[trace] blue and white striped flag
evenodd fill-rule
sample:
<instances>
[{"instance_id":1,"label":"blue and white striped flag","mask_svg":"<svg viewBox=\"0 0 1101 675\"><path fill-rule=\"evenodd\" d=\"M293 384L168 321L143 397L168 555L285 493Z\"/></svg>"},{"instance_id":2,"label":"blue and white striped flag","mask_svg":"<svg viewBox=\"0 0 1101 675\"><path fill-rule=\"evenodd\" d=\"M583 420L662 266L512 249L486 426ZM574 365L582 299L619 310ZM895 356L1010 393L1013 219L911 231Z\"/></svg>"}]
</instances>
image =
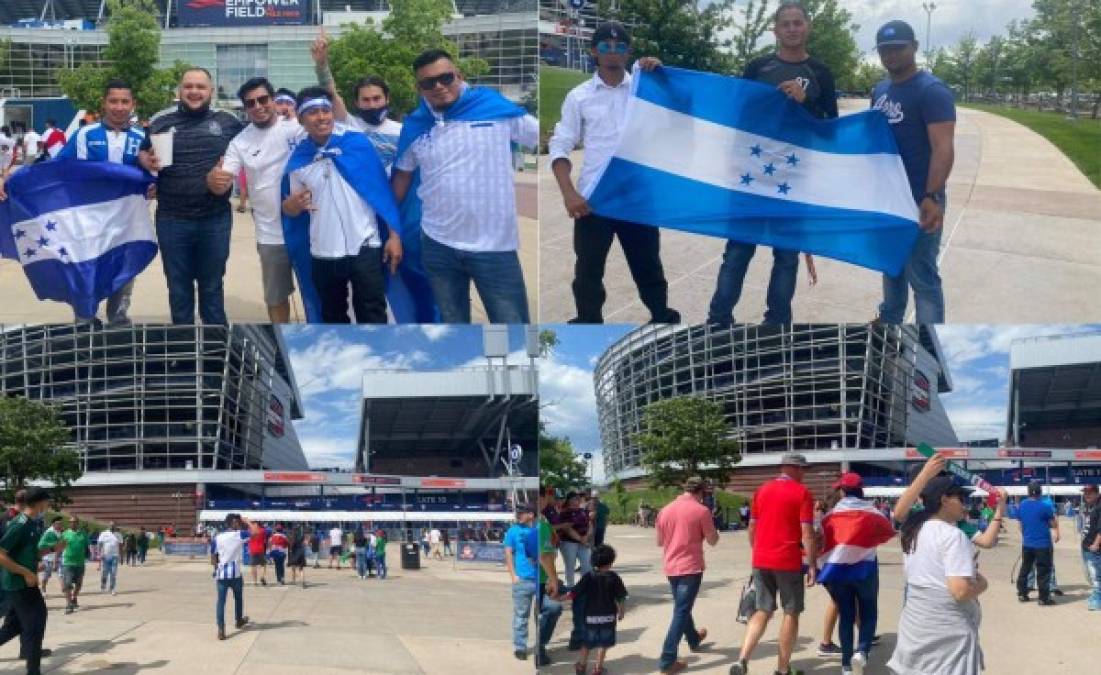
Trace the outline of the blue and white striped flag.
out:
<instances>
[{"instance_id":1,"label":"blue and white striped flag","mask_svg":"<svg viewBox=\"0 0 1101 675\"><path fill-rule=\"evenodd\" d=\"M635 71L625 127L619 145L603 174L586 197L594 213L616 219L807 252L837 259L894 275L900 274L918 235L918 213L894 137L882 112L872 110L832 120L819 120L772 87L757 82L663 66L652 72Z\"/></svg>"},{"instance_id":2,"label":"blue and white striped flag","mask_svg":"<svg viewBox=\"0 0 1101 675\"><path fill-rule=\"evenodd\" d=\"M79 318L90 318L95 315L99 302L119 290L148 266L158 251L145 193L154 178L138 168L115 163L63 159L37 164L17 171L6 184L8 199L0 204L0 256L19 261L39 299L69 303Z\"/></svg>"}]
</instances>

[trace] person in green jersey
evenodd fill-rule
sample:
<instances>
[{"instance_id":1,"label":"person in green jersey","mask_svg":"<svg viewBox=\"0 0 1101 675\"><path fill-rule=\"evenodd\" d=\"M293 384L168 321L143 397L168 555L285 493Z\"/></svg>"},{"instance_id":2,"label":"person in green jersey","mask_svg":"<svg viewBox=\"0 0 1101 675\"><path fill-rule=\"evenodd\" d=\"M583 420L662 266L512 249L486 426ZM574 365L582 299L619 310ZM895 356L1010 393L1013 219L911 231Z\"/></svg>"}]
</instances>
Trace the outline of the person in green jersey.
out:
<instances>
[{"instance_id":1,"label":"person in green jersey","mask_svg":"<svg viewBox=\"0 0 1101 675\"><path fill-rule=\"evenodd\" d=\"M82 529L80 521L76 515L70 518L69 528L63 532L62 536L65 546L62 556L62 577L63 591L66 595L67 603L65 613L69 614L79 608L77 600L82 586L84 575L89 544L88 534Z\"/></svg>"},{"instance_id":2,"label":"person in green jersey","mask_svg":"<svg viewBox=\"0 0 1101 675\"><path fill-rule=\"evenodd\" d=\"M39 549L44 551L41 564L39 588L44 598L47 597L47 588L49 579L60 570L61 535L63 530L63 517L59 515L52 518L49 525L43 533L38 542Z\"/></svg>"},{"instance_id":3,"label":"person in green jersey","mask_svg":"<svg viewBox=\"0 0 1101 675\"><path fill-rule=\"evenodd\" d=\"M610 511L609 507L601 500L597 491L593 490L591 494L589 505L589 510L592 515L594 523L594 545L599 545L603 544Z\"/></svg>"},{"instance_id":4,"label":"person in green jersey","mask_svg":"<svg viewBox=\"0 0 1101 675\"><path fill-rule=\"evenodd\" d=\"M538 613L536 667L551 665L552 661L546 649L563 609L558 599L558 581L556 567L557 548L552 544L552 529L548 520L543 513L549 500L545 493L540 496L539 509L540 514L536 524L538 536L539 565Z\"/></svg>"},{"instance_id":5,"label":"person in green jersey","mask_svg":"<svg viewBox=\"0 0 1101 675\"><path fill-rule=\"evenodd\" d=\"M387 569L386 565L385 554L387 539L385 532L381 529L376 532L375 561L379 580L385 579L387 575Z\"/></svg>"},{"instance_id":6,"label":"person in green jersey","mask_svg":"<svg viewBox=\"0 0 1101 675\"><path fill-rule=\"evenodd\" d=\"M37 568L41 553L38 545L44 530L41 518L48 506L49 493L39 486L26 489L24 510L9 522L0 541L0 586L6 594L8 610L0 627L0 646L19 635L26 660L27 675L41 675L42 642L47 622L47 607L38 586Z\"/></svg>"}]
</instances>

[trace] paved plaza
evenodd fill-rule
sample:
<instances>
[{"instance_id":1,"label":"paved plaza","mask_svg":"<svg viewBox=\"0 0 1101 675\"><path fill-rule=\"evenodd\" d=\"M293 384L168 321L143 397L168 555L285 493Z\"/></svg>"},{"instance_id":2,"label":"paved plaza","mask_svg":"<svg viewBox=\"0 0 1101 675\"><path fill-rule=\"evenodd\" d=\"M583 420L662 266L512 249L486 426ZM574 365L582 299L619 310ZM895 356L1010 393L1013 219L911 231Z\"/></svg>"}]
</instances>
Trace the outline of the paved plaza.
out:
<instances>
[{"instance_id":1,"label":"paved plaza","mask_svg":"<svg viewBox=\"0 0 1101 675\"><path fill-rule=\"evenodd\" d=\"M390 577L385 581L358 579L351 570L306 569L308 588L273 585L275 571L269 566L267 587L245 586L245 612L253 621L242 632L232 629L232 599L227 600L227 641L217 641L214 613L215 587L208 561L164 558L154 550L146 567L120 567L117 596L99 593L95 563L88 565L80 610L70 615L63 614L64 602L55 578L49 581L47 603L50 611L44 645L55 652L43 662L43 671L57 675L96 672L113 673L265 675L365 673L444 674L493 671L494 675L529 674L534 670L533 660L517 661L512 655L510 627L512 605L507 574L502 567L480 565L455 569L452 561L422 561L422 570L401 570L397 545L389 549ZM0 648L0 673L24 673L23 661L17 660L17 640Z\"/></svg>"},{"instance_id":2,"label":"paved plaza","mask_svg":"<svg viewBox=\"0 0 1101 675\"><path fill-rule=\"evenodd\" d=\"M940 260L949 323L1022 323L1085 322L1096 318L1091 311L1096 290L1101 284L1101 260L1094 253L1101 248L1101 193L1054 145L1028 128L1000 116L960 107L955 139L955 162L948 186L948 201ZM882 293L879 273L820 257L816 259L818 285L811 288L802 261L793 308L795 321L810 323L863 322L874 318ZM540 178L540 244L542 255L541 299L543 323L561 323L576 315L570 287L573 276L572 221L566 216L557 186L543 156ZM669 285L670 305L679 310L687 324L705 321L726 240L668 230L662 230L662 258ZM608 323L640 323L651 319L638 297L619 245L614 242L604 279L608 295L603 319ZM751 263L734 320L755 324L762 319L772 256L768 249L759 250ZM866 108L865 100L845 99L840 102L843 114ZM574 175L581 165L581 152L573 154Z\"/></svg>"},{"instance_id":3,"label":"paved plaza","mask_svg":"<svg viewBox=\"0 0 1101 675\"><path fill-rule=\"evenodd\" d=\"M1087 585L1070 519L1061 519L1062 540L1056 545L1055 568L1064 595L1053 608L1019 603L1009 577L1021 548L1017 522L1007 521L1009 531L996 549L981 552L979 564L991 587L980 598L983 615L980 637L988 674L1043 673L1047 675L1088 672L1096 667L1096 643L1101 632L1101 612L1086 612ZM627 526L610 526L605 541L618 551L616 568L630 593L625 619L618 625L618 645L608 651L607 669L611 675L654 673L673 607L668 584L662 573L661 551L654 543L654 530ZM693 615L698 627L707 627L709 650L692 654L682 641L678 656L689 664L688 673L726 674L737 658L746 628L734 620L740 591L750 572L750 553L744 532L722 533L717 548L705 547L707 569ZM866 673L873 675L887 674L885 665L893 649L901 606L903 577L898 537L880 548L879 646L873 650ZM816 657L827 593L819 586L808 590L792 665L810 674L840 674L840 660ZM576 654L566 651L571 615L565 610L549 648L555 664L539 671L548 675L574 673L571 663ZM779 615L775 616L750 663L751 675L769 675L775 670Z\"/></svg>"}]
</instances>

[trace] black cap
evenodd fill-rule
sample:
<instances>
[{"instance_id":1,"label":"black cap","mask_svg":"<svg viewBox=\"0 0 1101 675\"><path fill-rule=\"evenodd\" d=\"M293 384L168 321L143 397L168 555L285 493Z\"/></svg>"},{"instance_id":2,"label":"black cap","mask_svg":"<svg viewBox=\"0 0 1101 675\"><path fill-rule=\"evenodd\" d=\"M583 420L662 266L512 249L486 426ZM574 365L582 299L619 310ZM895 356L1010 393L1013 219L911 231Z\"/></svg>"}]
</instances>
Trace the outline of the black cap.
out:
<instances>
[{"instance_id":1,"label":"black cap","mask_svg":"<svg viewBox=\"0 0 1101 675\"><path fill-rule=\"evenodd\" d=\"M27 505L31 505L49 499L49 492L45 488L34 486L26 489L24 503Z\"/></svg>"},{"instance_id":2,"label":"black cap","mask_svg":"<svg viewBox=\"0 0 1101 675\"><path fill-rule=\"evenodd\" d=\"M876 34L876 44L877 48L883 46L898 46L910 44L916 40L914 32L911 26L906 22L899 20L893 20L880 27Z\"/></svg>"},{"instance_id":3,"label":"black cap","mask_svg":"<svg viewBox=\"0 0 1101 675\"><path fill-rule=\"evenodd\" d=\"M1027 491L1030 496L1038 496L1042 495L1042 482L1035 480L1031 480L1028 485Z\"/></svg>"},{"instance_id":4,"label":"black cap","mask_svg":"<svg viewBox=\"0 0 1101 675\"><path fill-rule=\"evenodd\" d=\"M974 491L974 487L959 485L952 476L946 475L942 475L933 478L926 485L921 493L921 498L923 502L928 502L939 503L942 496L957 494L967 498Z\"/></svg>"},{"instance_id":5,"label":"black cap","mask_svg":"<svg viewBox=\"0 0 1101 675\"><path fill-rule=\"evenodd\" d=\"M630 36L626 29L621 23L612 21L603 23L597 26L592 35L590 43L594 46L603 40L614 40L628 44L630 44Z\"/></svg>"}]
</instances>

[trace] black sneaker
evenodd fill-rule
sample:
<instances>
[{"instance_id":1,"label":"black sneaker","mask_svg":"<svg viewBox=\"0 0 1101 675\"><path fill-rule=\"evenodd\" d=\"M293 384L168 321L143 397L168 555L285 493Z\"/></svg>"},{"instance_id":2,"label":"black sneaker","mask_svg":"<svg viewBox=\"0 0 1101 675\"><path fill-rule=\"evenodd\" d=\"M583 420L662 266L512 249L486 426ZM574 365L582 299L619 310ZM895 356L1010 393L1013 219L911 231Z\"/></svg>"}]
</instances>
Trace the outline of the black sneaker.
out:
<instances>
[{"instance_id":1,"label":"black sneaker","mask_svg":"<svg viewBox=\"0 0 1101 675\"><path fill-rule=\"evenodd\" d=\"M236 628L240 629L250 622L249 616L245 616L235 622Z\"/></svg>"},{"instance_id":2,"label":"black sneaker","mask_svg":"<svg viewBox=\"0 0 1101 675\"><path fill-rule=\"evenodd\" d=\"M74 608L72 604L68 604L65 608L64 613L67 614L71 614L74 612Z\"/></svg>"},{"instance_id":3,"label":"black sneaker","mask_svg":"<svg viewBox=\"0 0 1101 675\"><path fill-rule=\"evenodd\" d=\"M1051 592L1056 596L1060 596L1061 597L1065 595L1063 591L1060 589L1056 589Z\"/></svg>"},{"instance_id":4,"label":"black sneaker","mask_svg":"<svg viewBox=\"0 0 1101 675\"><path fill-rule=\"evenodd\" d=\"M748 661L741 659L730 667L729 671L729 675L747 675L748 671Z\"/></svg>"},{"instance_id":5,"label":"black sneaker","mask_svg":"<svg viewBox=\"0 0 1101 675\"><path fill-rule=\"evenodd\" d=\"M514 657L519 660L526 660L528 656L526 650L514 650Z\"/></svg>"},{"instance_id":6,"label":"black sneaker","mask_svg":"<svg viewBox=\"0 0 1101 675\"><path fill-rule=\"evenodd\" d=\"M879 645L881 636L877 635L874 635L870 641L871 646L872 645Z\"/></svg>"},{"instance_id":7,"label":"black sneaker","mask_svg":"<svg viewBox=\"0 0 1101 675\"><path fill-rule=\"evenodd\" d=\"M817 656L822 658L831 657L838 657L843 653L840 647L831 641L832 642L820 644L817 649Z\"/></svg>"},{"instance_id":8,"label":"black sneaker","mask_svg":"<svg viewBox=\"0 0 1101 675\"><path fill-rule=\"evenodd\" d=\"M553 659L545 651L536 655L535 662L536 667L547 666L553 664Z\"/></svg>"},{"instance_id":9,"label":"black sneaker","mask_svg":"<svg viewBox=\"0 0 1101 675\"><path fill-rule=\"evenodd\" d=\"M1030 601L1029 595L1027 594L1018 594L1018 598L1019 602L1025 603Z\"/></svg>"},{"instance_id":10,"label":"black sneaker","mask_svg":"<svg viewBox=\"0 0 1101 675\"><path fill-rule=\"evenodd\" d=\"M1054 600L1049 597L1045 597L1038 600L1038 604L1042 606L1053 606L1057 604Z\"/></svg>"}]
</instances>

